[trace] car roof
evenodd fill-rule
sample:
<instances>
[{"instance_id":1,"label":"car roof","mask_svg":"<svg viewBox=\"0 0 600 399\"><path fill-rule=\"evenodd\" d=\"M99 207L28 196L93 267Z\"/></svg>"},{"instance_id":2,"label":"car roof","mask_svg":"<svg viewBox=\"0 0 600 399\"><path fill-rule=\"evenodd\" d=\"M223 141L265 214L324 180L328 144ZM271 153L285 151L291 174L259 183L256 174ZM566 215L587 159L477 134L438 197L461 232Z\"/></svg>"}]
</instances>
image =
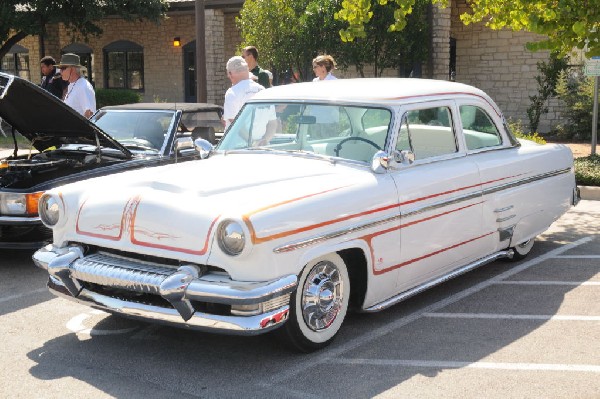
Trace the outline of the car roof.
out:
<instances>
[{"instance_id":1,"label":"car roof","mask_svg":"<svg viewBox=\"0 0 600 399\"><path fill-rule=\"evenodd\" d=\"M408 78L359 78L355 79L342 79L292 84L270 88L257 93L250 101L280 100L306 100L359 102L392 103L404 100L428 100L461 96L475 96L483 99L497 109L497 107L485 92L472 86L454 82L440 80Z\"/></svg>"},{"instance_id":2,"label":"car roof","mask_svg":"<svg viewBox=\"0 0 600 399\"><path fill-rule=\"evenodd\" d=\"M120 105L107 106L100 108L103 110L170 110L175 111L179 110L185 113L200 112L209 112L211 111L222 112L222 107L216 104L206 103L191 103L180 102L176 103L136 103Z\"/></svg>"}]
</instances>

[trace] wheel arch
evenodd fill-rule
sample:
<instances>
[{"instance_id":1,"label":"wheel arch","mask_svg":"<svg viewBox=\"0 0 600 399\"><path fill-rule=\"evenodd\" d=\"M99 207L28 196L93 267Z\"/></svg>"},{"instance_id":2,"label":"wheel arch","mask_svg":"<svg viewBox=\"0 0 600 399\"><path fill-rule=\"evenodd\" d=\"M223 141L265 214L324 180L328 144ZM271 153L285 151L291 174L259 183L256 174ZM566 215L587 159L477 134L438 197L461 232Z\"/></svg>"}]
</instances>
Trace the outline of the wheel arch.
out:
<instances>
[{"instance_id":1,"label":"wheel arch","mask_svg":"<svg viewBox=\"0 0 600 399\"><path fill-rule=\"evenodd\" d=\"M369 250L367 243L361 240L356 240L329 246L325 245L312 248L304 254L300 259L300 264L298 270L302 270L311 260L322 256L328 253L337 253L342 259L347 267L350 280L351 291L350 294L350 308L354 310L358 310L362 309L368 286L370 265L370 257L366 256Z\"/></svg>"}]
</instances>

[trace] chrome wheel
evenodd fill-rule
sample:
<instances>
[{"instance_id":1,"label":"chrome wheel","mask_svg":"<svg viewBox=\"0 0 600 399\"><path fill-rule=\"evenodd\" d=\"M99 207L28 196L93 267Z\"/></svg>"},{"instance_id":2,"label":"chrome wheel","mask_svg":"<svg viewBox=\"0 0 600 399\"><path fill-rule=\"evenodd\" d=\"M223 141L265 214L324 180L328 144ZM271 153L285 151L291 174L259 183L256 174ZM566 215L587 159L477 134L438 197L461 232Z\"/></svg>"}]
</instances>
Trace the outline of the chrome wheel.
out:
<instances>
[{"instance_id":1,"label":"chrome wheel","mask_svg":"<svg viewBox=\"0 0 600 399\"><path fill-rule=\"evenodd\" d=\"M276 332L284 344L297 351L306 352L311 352L326 346L334 339L341 327L348 309L350 290L350 281L347 268L342 258L336 253L331 253L313 260L306 265L299 276L298 287L290 301L290 316L287 322Z\"/></svg>"},{"instance_id":2,"label":"chrome wheel","mask_svg":"<svg viewBox=\"0 0 600 399\"><path fill-rule=\"evenodd\" d=\"M310 272L303 287L301 302L302 313L304 321L309 328L314 331L319 331L328 328L336 318L343 304L344 290L343 283L336 265L328 261L324 261L317 264Z\"/></svg>"}]
</instances>

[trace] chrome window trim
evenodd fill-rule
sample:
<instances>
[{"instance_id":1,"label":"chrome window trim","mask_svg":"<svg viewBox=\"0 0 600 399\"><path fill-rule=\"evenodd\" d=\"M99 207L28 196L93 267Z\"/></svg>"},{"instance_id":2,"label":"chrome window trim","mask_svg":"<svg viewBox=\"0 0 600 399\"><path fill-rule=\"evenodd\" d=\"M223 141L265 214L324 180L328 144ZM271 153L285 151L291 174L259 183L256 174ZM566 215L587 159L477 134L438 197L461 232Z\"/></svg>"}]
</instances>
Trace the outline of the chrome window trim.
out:
<instances>
[{"instance_id":1,"label":"chrome window trim","mask_svg":"<svg viewBox=\"0 0 600 399\"><path fill-rule=\"evenodd\" d=\"M277 247L273 249L274 253L290 252L294 250L307 247L324 241L371 228L383 224L393 222L402 218L406 218L447 206L467 201L487 195L512 188L535 181L561 175L570 172L571 167L541 174L518 180L486 189L478 190L474 192L463 195L416 208L414 210L396 215L387 217L339 230L305 239L294 241Z\"/></svg>"}]
</instances>

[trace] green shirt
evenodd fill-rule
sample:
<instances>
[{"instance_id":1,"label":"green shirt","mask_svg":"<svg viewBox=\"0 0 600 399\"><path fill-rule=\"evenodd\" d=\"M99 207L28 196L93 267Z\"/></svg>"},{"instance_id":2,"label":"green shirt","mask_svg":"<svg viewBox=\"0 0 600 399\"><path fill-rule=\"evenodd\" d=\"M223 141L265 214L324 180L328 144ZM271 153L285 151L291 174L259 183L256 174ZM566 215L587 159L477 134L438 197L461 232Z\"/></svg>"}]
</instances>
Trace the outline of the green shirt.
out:
<instances>
[{"instance_id":1,"label":"green shirt","mask_svg":"<svg viewBox=\"0 0 600 399\"><path fill-rule=\"evenodd\" d=\"M269 88L271 87L269 77L267 73L259 66L258 65L250 71L253 74L258 77L258 83L264 87L265 88Z\"/></svg>"}]
</instances>

